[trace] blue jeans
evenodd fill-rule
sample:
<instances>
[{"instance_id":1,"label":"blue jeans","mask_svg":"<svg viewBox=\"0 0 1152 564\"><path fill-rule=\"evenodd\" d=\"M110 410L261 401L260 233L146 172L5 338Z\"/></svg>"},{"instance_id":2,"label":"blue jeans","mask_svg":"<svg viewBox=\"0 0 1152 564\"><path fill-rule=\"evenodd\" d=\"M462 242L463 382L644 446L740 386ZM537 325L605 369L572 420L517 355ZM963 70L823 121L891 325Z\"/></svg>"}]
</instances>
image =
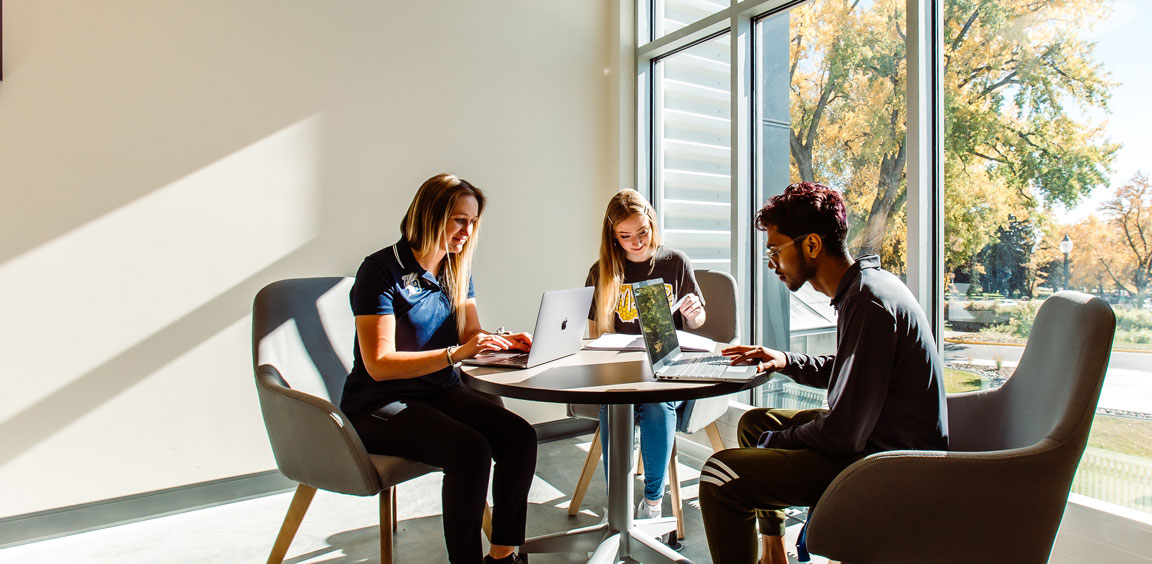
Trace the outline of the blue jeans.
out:
<instances>
[{"instance_id":1,"label":"blue jeans","mask_svg":"<svg viewBox=\"0 0 1152 564\"><path fill-rule=\"evenodd\" d=\"M645 488L644 493L645 498L654 501L662 498L665 486L677 420L677 410L683 402L670 402L635 404L636 419L640 429L641 454L643 459ZM608 441L607 406L601 404L599 416L602 450L605 454L609 452ZM607 477L607 455L602 458L605 477Z\"/></svg>"}]
</instances>

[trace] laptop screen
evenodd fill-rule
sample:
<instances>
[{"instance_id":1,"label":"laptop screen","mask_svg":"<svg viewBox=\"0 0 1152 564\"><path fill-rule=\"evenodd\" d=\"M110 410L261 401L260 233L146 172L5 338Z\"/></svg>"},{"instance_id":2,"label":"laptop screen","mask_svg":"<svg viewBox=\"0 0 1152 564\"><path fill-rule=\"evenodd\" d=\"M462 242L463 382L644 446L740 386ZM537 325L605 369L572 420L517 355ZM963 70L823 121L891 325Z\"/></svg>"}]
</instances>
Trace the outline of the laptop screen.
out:
<instances>
[{"instance_id":1,"label":"laptop screen","mask_svg":"<svg viewBox=\"0 0 1152 564\"><path fill-rule=\"evenodd\" d=\"M658 370L662 365L662 361L669 361L680 352L666 289L662 279L656 279L631 284L646 347L653 369Z\"/></svg>"}]
</instances>

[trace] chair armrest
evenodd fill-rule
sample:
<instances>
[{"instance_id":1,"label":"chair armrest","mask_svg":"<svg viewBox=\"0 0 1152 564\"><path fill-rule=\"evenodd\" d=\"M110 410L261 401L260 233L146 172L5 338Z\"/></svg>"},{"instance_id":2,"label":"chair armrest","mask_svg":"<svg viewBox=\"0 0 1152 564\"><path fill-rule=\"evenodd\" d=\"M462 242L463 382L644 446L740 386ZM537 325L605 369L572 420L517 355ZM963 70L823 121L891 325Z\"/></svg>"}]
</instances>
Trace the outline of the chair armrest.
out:
<instances>
[{"instance_id":1,"label":"chair armrest","mask_svg":"<svg viewBox=\"0 0 1152 564\"><path fill-rule=\"evenodd\" d=\"M858 562L1046 562L1062 516L1072 472L1059 468L1060 447L1048 439L1027 448L975 453L931 451L891 451L872 455L849 466L827 488L809 517L808 550L831 559Z\"/></svg>"},{"instance_id":2,"label":"chair armrest","mask_svg":"<svg viewBox=\"0 0 1152 564\"><path fill-rule=\"evenodd\" d=\"M257 368L255 377L262 412L273 453L280 471L290 479L314 487L330 491L361 496L373 495L382 490L378 475L360 439L345 416L331 403L318 397L291 389L285 383L278 370L269 363Z\"/></svg>"}]
</instances>

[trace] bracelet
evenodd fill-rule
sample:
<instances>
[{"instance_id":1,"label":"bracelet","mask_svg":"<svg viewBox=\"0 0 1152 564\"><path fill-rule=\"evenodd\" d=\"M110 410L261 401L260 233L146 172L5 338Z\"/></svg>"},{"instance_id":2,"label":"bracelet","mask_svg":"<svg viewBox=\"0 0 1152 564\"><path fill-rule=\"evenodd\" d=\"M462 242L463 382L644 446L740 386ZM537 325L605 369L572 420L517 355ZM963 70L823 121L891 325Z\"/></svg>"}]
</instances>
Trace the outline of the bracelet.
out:
<instances>
[{"instance_id":1,"label":"bracelet","mask_svg":"<svg viewBox=\"0 0 1152 564\"><path fill-rule=\"evenodd\" d=\"M502 326L501 326L496 329L496 330L494 334L498 336L502 336L511 335L511 331L510 331L506 329Z\"/></svg>"},{"instance_id":2,"label":"bracelet","mask_svg":"<svg viewBox=\"0 0 1152 564\"><path fill-rule=\"evenodd\" d=\"M445 349L445 353L449 366L453 366L455 363L451 355L453 347L454 346L450 346Z\"/></svg>"}]
</instances>

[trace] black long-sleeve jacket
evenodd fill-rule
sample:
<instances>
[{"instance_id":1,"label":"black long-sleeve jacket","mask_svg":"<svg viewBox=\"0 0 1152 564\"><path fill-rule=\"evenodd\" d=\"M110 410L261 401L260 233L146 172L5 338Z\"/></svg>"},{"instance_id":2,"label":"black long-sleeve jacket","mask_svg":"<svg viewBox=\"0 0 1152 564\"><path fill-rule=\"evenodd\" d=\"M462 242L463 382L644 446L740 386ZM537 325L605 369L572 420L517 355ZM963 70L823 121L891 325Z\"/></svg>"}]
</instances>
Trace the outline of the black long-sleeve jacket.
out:
<instances>
[{"instance_id":1,"label":"black long-sleeve jacket","mask_svg":"<svg viewBox=\"0 0 1152 564\"><path fill-rule=\"evenodd\" d=\"M948 446L947 412L944 393L942 365L926 316L906 286L894 275L881 269L878 256L868 255L858 259L843 277L831 303L838 313L836 355L816 356L787 353L788 364L781 372L801 384L828 389L829 412L808 423L773 433L765 446L784 449L811 448L834 458L899 449L946 450Z\"/></svg>"}]
</instances>

